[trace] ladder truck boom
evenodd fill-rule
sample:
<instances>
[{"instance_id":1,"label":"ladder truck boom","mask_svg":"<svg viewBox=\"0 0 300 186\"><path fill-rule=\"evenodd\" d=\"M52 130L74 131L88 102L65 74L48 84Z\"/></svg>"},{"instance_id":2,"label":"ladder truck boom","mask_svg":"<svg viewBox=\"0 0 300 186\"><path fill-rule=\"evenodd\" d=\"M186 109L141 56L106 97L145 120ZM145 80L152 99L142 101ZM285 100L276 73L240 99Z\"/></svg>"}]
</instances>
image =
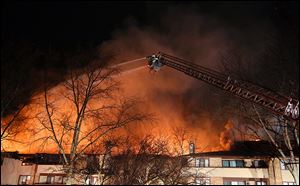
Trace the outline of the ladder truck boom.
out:
<instances>
[{"instance_id":1,"label":"ladder truck boom","mask_svg":"<svg viewBox=\"0 0 300 186\"><path fill-rule=\"evenodd\" d=\"M154 54L147 57L148 63L149 68L155 71L159 71L161 67L165 65L182 72L197 79L201 80L209 84L219 88L234 95L238 97L259 105L278 115L284 116L285 118L293 120L298 120L299 114L299 102L298 100L283 96L257 85L247 82L240 80L234 79L217 71L198 65L192 63L188 61L167 54L165 53L159 52L156 54Z\"/></svg>"}]
</instances>

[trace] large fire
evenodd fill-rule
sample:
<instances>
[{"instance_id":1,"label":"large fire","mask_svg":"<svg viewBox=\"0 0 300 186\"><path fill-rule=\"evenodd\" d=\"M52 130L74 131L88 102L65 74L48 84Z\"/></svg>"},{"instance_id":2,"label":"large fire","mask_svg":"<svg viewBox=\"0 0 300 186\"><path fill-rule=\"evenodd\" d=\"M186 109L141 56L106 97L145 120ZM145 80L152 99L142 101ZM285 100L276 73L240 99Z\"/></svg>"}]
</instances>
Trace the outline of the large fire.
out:
<instances>
[{"instance_id":1,"label":"large fire","mask_svg":"<svg viewBox=\"0 0 300 186\"><path fill-rule=\"evenodd\" d=\"M188 87L192 80L188 77L182 74L176 72L171 73L170 69L165 69L161 72L155 74L149 73L148 69L143 69L136 71L128 70L128 72L115 77L122 82L122 90L118 96L140 96L143 100L143 111L154 113L158 119L156 122L147 124L131 124L122 129L115 132L119 135L129 135L141 138L147 135L151 135L157 138L168 140L169 149L173 149L177 144L175 136L180 136L182 131L185 130L184 143L184 149L186 154L188 151L188 145L189 141L193 141L197 147L196 151L201 152L217 150L228 150L232 141L230 131L234 125L230 122L226 123L224 131L220 132L216 130L210 118L202 119L196 122L198 126L192 126L187 123L190 122L183 117L184 107L180 94ZM34 142L35 140L49 136L49 132L45 131L33 134L32 131L37 131L41 126L41 121L34 117L39 113L46 112L43 103L43 92L32 98L32 105L24 109L23 113L31 118L24 123L23 127L29 129L17 135L14 141L6 141L1 147L7 151L18 151L22 153L51 152L57 152L57 146L51 141L44 144L43 140ZM71 118L74 113L72 105L65 99L61 95L64 86L60 85L51 89L48 94L49 102L56 100L56 106L61 112L70 114ZM88 124L81 129L84 131L89 130ZM173 95L168 95L170 92L177 93ZM172 96L176 96L176 103ZM62 117L58 113L55 117ZM22 141L23 143L15 142Z\"/></svg>"},{"instance_id":2,"label":"large fire","mask_svg":"<svg viewBox=\"0 0 300 186\"><path fill-rule=\"evenodd\" d=\"M222 150L228 149L232 141L230 131L233 126L231 121L218 121L218 114L210 114L218 108L211 92L208 91L207 85L173 69L167 67L156 73L149 73L148 69L141 69L137 71L133 71L117 77L122 83L122 96L139 96L144 102L141 109L147 112L156 114L158 121L154 123L144 124L130 125L123 129L117 131L121 134L141 136L150 135L170 139L170 147L174 146L175 142L172 139L175 129L183 129L187 131L188 137L185 145L187 150L188 141L193 141L196 145L196 150L199 152L203 151ZM100 53L111 54L115 57L113 63L117 63L150 55L155 52L162 51L179 57L183 57L206 67L216 69L218 65L219 53L226 50L231 47L232 43L223 27L216 25L207 26L207 21L210 18L204 18L189 9L175 9L168 11L161 21L163 25L161 30L157 30L152 28L142 29L134 25L129 25L128 29L118 31L114 32L112 40L102 43L100 47ZM37 144L27 145L10 141L6 141L2 146L5 150L17 150L24 153L43 152L54 152L57 148L52 144L47 144L45 149L39 149L43 145ZM28 142L46 135L41 133L37 135L33 135L27 132L23 132L16 137L23 142ZM32 115L43 110L42 105L36 105L30 108L27 114ZM71 107L64 101L59 106L61 110L72 113ZM35 119L27 122L24 126L34 129L39 125ZM147 61L139 61L146 65ZM52 89L59 90L59 86ZM35 97L42 97L42 95L38 95ZM175 20L173 15L177 15Z\"/></svg>"}]
</instances>

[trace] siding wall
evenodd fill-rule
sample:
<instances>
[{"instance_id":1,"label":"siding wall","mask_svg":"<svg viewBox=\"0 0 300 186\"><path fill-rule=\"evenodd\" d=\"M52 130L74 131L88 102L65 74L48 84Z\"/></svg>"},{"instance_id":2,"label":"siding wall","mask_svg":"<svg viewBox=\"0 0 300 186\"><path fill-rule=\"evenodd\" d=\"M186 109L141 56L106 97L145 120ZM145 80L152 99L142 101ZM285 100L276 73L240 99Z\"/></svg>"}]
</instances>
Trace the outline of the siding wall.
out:
<instances>
[{"instance_id":1,"label":"siding wall","mask_svg":"<svg viewBox=\"0 0 300 186\"><path fill-rule=\"evenodd\" d=\"M226 168L222 167L222 157L200 157L203 158L209 159L210 167L195 167L195 158L190 158L189 161L190 168L188 169L187 173L193 175L209 177L212 185L223 185L225 180L242 180L246 181L250 185L255 185L255 181L261 181L263 180L269 182L267 184L282 185L283 181L290 182L295 182L291 174L288 170L281 170L280 163L279 159L272 159L269 163L269 168L251 168L247 167L241 168L232 168L228 167ZM39 177L41 173L48 174L64 174L62 165L36 165L22 166L22 161L10 158L4 158L3 163L1 167L1 185L18 185L19 175L30 175L31 177L30 184L39 183ZM244 159L246 166L251 166L254 159ZM84 184L82 182L77 184Z\"/></svg>"},{"instance_id":2,"label":"siding wall","mask_svg":"<svg viewBox=\"0 0 300 186\"><path fill-rule=\"evenodd\" d=\"M22 161L10 158L4 158L3 160L3 164L1 167L1 185L16 185L18 184L19 176L22 175L30 175L31 177L30 183L32 184L34 172L35 165L27 166L22 166Z\"/></svg>"}]
</instances>

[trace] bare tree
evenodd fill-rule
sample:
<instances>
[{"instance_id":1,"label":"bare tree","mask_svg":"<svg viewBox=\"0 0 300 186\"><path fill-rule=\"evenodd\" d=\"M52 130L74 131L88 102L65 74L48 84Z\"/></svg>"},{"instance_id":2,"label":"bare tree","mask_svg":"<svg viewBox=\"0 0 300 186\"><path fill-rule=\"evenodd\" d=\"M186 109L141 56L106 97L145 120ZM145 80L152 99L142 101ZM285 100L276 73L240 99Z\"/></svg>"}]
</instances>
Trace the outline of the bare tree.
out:
<instances>
[{"instance_id":1,"label":"bare tree","mask_svg":"<svg viewBox=\"0 0 300 186\"><path fill-rule=\"evenodd\" d=\"M188 154L183 154L187 146L179 144L185 144L189 142L189 139L185 130L178 128L173 131L179 131L179 133L173 134L177 136L176 141L168 139L156 138L154 136L148 135L143 137L121 136L116 137L108 136L105 141L93 145L93 147L88 153L95 154L98 158L98 163L95 163L87 167L85 172L89 172L94 175L97 174L99 179L98 184L102 185L109 184L136 184L143 185L164 184L168 185L187 184L195 184L195 180L206 175L196 172L191 173L190 170L191 163L195 160ZM174 151L174 147L175 146L178 151ZM85 177L89 177L87 173Z\"/></svg>"},{"instance_id":2,"label":"bare tree","mask_svg":"<svg viewBox=\"0 0 300 186\"><path fill-rule=\"evenodd\" d=\"M286 95L292 98L299 94L299 86L298 88L299 76L298 65L299 53L295 52L293 48L289 47L289 43L280 35L269 35L268 39L269 43L266 45L266 49L261 56L254 59L263 61L259 64L246 62L239 50L235 50L224 56L222 60L225 71L229 74L233 75L242 80L258 84L267 90L270 89L280 94ZM282 163L284 163L293 176L297 184L299 184L299 120L291 121L281 116L275 115L255 105L246 102L240 101L239 107L236 111L232 110L239 119L239 122L246 125L244 133L253 137L258 140L267 140L273 145L277 152L271 156L279 158Z\"/></svg>"},{"instance_id":3,"label":"bare tree","mask_svg":"<svg viewBox=\"0 0 300 186\"><path fill-rule=\"evenodd\" d=\"M24 113L24 109L26 106L29 107L29 105L21 105L16 112L15 112L10 115L6 116L2 119L1 120L1 147L5 146L3 145L4 141L12 141L20 143L22 143L22 142L16 139L16 136L26 130L26 128L23 124L31 118ZM4 150L6 149L1 149Z\"/></svg>"},{"instance_id":4,"label":"bare tree","mask_svg":"<svg viewBox=\"0 0 300 186\"><path fill-rule=\"evenodd\" d=\"M71 184L78 183L77 178L81 173L82 168L78 169L76 165L83 156L93 145L104 138L107 134L125 126L130 123L141 122L150 119L150 115L139 113L137 108L138 100L133 98L121 98L117 99L119 84L113 77L118 71L112 68L106 67L106 64L99 62L95 56L80 54L77 59L80 63L89 60L94 60L89 65L79 70L73 70L69 73L68 78L62 85L51 90L45 89L43 95L43 104L44 110L36 115L41 127L36 127L37 135L42 136L35 141L43 140L45 142L50 141L55 144L59 153L63 156L64 168L68 176L67 184Z\"/></svg>"},{"instance_id":5,"label":"bare tree","mask_svg":"<svg viewBox=\"0 0 300 186\"><path fill-rule=\"evenodd\" d=\"M31 64L37 59L40 54L40 52L33 47L27 43L21 43L12 42L3 44L2 42L1 53L1 147L4 147L3 143L8 140L18 141L15 138L18 134L23 132L27 129L25 125L26 121L30 119L26 112L27 108L30 107L30 103L29 98L34 92L31 86L26 82L26 78L28 78L28 74L32 72Z\"/></svg>"},{"instance_id":6,"label":"bare tree","mask_svg":"<svg viewBox=\"0 0 300 186\"><path fill-rule=\"evenodd\" d=\"M35 101L35 96L38 92L43 90L41 85L43 84L42 77L45 74L44 71L52 71L47 78L48 84L52 86L61 81L65 70L59 69L63 64L58 52L54 50L50 47L46 49L39 48L32 43L28 42L12 41L1 43L2 47L1 48L1 144L5 143L4 140L12 140L15 142L26 144L23 140L18 140L18 134L22 135L24 133L31 130L28 124L33 118L31 112L36 108Z\"/></svg>"},{"instance_id":7,"label":"bare tree","mask_svg":"<svg viewBox=\"0 0 300 186\"><path fill-rule=\"evenodd\" d=\"M142 185L165 184L170 185L179 184L183 184L188 183L190 175L184 174L184 168L188 168L187 165L187 158L182 156L171 156L170 152L168 148L168 141L160 139L156 139L152 136L148 135L140 139L135 139L127 137L121 140L119 140L115 147L119 149L119 153L113 156L109 156L109 160L106 161L107 165L106 166L108 169L106 177L105 184L137 184Z\"/></svg>"},{"instance_id":8,"label":"bare tree","mask_svg":"<svg viewBox=\"0 0 300 186\"><path fill-rule=\"evenodd\" d=\"M174 148L175 153L179 156L184 155L185 150L188 149L186 145L187 144L189 143L188 139L188 137L189 139L188 132L185 128L181 127L176 127L174 128L173 129L173 136L175 139L176 146L175 144L174 146L175 150Z\"/></svg>"}]
</instances>

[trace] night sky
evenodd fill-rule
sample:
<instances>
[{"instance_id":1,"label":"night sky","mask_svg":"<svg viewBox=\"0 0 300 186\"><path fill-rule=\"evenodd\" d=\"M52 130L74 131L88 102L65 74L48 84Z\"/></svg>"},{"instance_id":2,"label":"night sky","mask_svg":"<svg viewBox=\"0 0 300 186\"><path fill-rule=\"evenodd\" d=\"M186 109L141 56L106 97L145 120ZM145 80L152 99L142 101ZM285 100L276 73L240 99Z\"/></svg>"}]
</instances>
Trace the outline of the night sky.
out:
<instances>
[{"instance_id":1,"label":"night sky","mask_svg":"<svg viewBox=\"0 0 300 186\"><path fill-rule=\"evenodd\" d=\"M58 53L58 56L68 56L67 51L75 53L74 48L78 47L95 46L101 45L105 41L110 40L117 30L127 29L129 25L135 25L141 30L150 27L157 32L164 32L166 23L162 21L166 12L172 7L183 8L188 8L203 15L213 17L213 20L218 20L219 27L235 29L247 34L247 28L252 25L272 25L274 28L285 31L294 30L299 34L299 12L299 1L280 2L276 1L250 2L237 2L233 1L227 2L220 1L214 2L209 1L197 2L182 2L178 1L174 2L142 2L134 1L130 2L118 1L65 1L60 2L54 1L1 1L1 33L2 57L6 60L1 60L2 84L4 84L1 89L9 89L5 86L13 86L11 82L16 82L15 77L27 77L22 79L24 87L20 101L16 101L16 105L23 102L29 98L35 90L39 90L41 84L39 80L42 75L41 70L51 70L50 76L45 78L54 85L64 79L60 76L66 72L70 65L63 60L53 60L48 56L42 56L34 62L28 60L19 61L16 56L18 52L28 54L36 49L45 51L50 47ZM183 30L189 30L187 25ZM177 25L179 29L183 25ZM175 18L177 13L173 13ZM210 26L210 21L206 23ZM23 56L22 59L28 59ZM4 95L7 93L1 91Z\"/></svg>"},{"instance_id":2,"label":"night sky","mask_svg":"<svg viewBox=\"0 0 300 186\"><path fill-rule=\"evenodd\" d=\"M1 37L4 41L13 39L16 40L24 40L37 43L43 45L51 44L58 47L63 46L71 46L76 43L89 43L98 44L105 40L110 39L112 33L115 29L125 27L128 22L133 21L142 27L151 25L157 27L161 26L160 20L162 13L166 11L170 6L190 6L202 13L215 16L226 24L241 28L247 24L253 24L260 21L271 18L279 8L288 9L290 14L297 14L296 8L299 4L295 1L282 5L277 2L198 2L157 2L144 2L134 1L130 2L120 1L87 1L68 1L64 2L48 1L41 2L37 1L1 1Z\"/></svg>"},{"instance_id":3,"label":"night sky","mask_svg":"<svg viewBox=\"0 0 300 186\"><path fill-rule=\"evenodd\" d=\"M4 3L4 7L2 4L2 39L12 38L17 39L23 39L43 44L51 42L55 45L59 46L64 44L69 45L82 42L100 42L109 38L112 31L117 27L121 26L125 18L129 16L143 18L142 11L143 3L127 3L117 2L113 3L97 2L86 2L82 1L68 2L28 2L24 1L18 2L13 2L9 1Z\"/></svg>"}]
</instances>

